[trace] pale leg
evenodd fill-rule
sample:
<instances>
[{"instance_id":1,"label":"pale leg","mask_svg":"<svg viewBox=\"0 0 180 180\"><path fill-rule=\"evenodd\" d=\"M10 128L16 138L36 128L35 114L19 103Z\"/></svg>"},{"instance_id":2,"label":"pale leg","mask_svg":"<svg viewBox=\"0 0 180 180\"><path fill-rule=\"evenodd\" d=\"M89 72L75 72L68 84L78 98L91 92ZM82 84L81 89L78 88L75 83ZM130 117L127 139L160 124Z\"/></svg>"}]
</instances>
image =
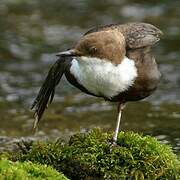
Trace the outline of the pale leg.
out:
<instances>
[{"instance_id":1,"label":"pale leg","mask_svg":"<svg viewBox=\"0 0 180 180\"><path fill-rule=\"evenodd\" d=\"M124 110L125 104L123 104L119 103L118 106L118 111L117 122L116 127L113 138L113 141L116 145L119 130L121 117L122 112L123 108Z\"/></svg>"}]
</instances>

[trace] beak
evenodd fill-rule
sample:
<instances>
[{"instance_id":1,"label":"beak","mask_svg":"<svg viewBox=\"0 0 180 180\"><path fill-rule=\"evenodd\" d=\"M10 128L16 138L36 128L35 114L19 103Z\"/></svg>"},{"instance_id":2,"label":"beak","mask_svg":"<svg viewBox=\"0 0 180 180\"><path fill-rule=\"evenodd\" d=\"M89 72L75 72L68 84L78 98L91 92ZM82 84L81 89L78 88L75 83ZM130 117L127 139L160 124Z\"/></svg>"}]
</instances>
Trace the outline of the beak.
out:
<instances>
[{"instance_id":1,"label":"beak","mask_svg":"<svg viewBox=\"0 0 180 180\"><path fill-rule=\"evenodd\" d=\"M82 54L80 52L74 49L71 49L69 50L57 53L56 56L64 57L67 56L79 56Z\"/></svg>"}]
</instances>

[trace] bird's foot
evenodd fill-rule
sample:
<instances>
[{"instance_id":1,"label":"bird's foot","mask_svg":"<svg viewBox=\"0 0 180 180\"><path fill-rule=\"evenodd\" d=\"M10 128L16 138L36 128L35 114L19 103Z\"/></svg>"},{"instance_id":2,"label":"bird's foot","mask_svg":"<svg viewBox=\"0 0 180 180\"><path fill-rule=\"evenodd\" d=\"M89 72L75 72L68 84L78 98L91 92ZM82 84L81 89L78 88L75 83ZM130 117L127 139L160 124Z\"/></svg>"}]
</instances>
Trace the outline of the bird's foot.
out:
<instances>
[{"instance_id":1,"label":"bird's foot","mask_svg":"<svg viewBox=\"0 0 180 180\"><path fill-rule=\"evenodd\" d=\"M110 147L110 151L111 153L113 149L117 147L118 147L117 140L116 142L113 138L109 143Z\"/></svg>"}]
</instances>

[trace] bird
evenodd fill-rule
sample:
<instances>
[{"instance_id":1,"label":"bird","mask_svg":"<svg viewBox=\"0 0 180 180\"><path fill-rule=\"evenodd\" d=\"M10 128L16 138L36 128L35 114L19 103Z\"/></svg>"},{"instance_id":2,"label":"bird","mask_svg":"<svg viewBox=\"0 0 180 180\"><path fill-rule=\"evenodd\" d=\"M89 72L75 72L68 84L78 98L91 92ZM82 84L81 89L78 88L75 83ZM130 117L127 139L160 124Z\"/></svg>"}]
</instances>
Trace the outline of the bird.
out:
<instances>
[{"instance_id":1,"label":"bird","mask_svg":"<svg viewBox=\"0 0 180 180\"><path fill-rule=\"evenodd\" d=\"M119 24L121 23L95 27L86 32L76 43L74 47L56 54L58 58L57 60L50 69L47 76L34 101L31 108L34 109L34 118L35 116L34 126L35 130L45 110L53 100L56 86L58 85L64 74L68 82L85 93L97 97L102 98L107 101L117 103L117 123L112 140L116 145L120 124L121 116L127 102L141 100L151 95L157 88L161 75L152 51L152 47L161 39L162 31L153 25L148 23L140 22L130 22L132 23Z\"/></svg>"}]
</instances>

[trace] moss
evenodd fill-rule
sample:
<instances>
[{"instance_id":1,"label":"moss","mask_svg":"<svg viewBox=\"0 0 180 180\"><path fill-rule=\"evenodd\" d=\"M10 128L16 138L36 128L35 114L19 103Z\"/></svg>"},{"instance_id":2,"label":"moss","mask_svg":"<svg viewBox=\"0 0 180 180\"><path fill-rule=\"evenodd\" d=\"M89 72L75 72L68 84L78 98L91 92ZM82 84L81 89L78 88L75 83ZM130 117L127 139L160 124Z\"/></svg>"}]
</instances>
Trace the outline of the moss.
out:
<instances>
[{"instance_id":1,"label":"moss","mask_svg":"<svg viewBox=\"0 0 180 180\"><path fill-rule=\"evenodd\" d=\"M154 138L137 134L132 132L119 132L117 146L112 147L110 143L112 137L112 133L103 133L100 129L95 129L90 132L85 134L77 134L71 137L68 143L65 143L61 141L45 143L41 142L36 142L30 145L26 144L20 145L21 149L20 153L14 159L24 161L29 160L33 162L50 165L60 172L63 172L68 177L72 179L139 179L137 180L146 179L180 179L180 163L175 155L169 146L161 144Z\"/></svg>"},{"instance_id":2,"label":"moss","mask_svg":"<svg viewBox=\"0 0 180 180\"><path fill-rule=\"evenodd\" d=\"M32 162L12 162L6 159L1 159L0 162L0 179L5 180L39 180L43 179L54 180L54 179L59 180L67 180L67 179L64 175L59 173L51 168L44 165L33 164Z\"/></svg>"}]
</instances>

